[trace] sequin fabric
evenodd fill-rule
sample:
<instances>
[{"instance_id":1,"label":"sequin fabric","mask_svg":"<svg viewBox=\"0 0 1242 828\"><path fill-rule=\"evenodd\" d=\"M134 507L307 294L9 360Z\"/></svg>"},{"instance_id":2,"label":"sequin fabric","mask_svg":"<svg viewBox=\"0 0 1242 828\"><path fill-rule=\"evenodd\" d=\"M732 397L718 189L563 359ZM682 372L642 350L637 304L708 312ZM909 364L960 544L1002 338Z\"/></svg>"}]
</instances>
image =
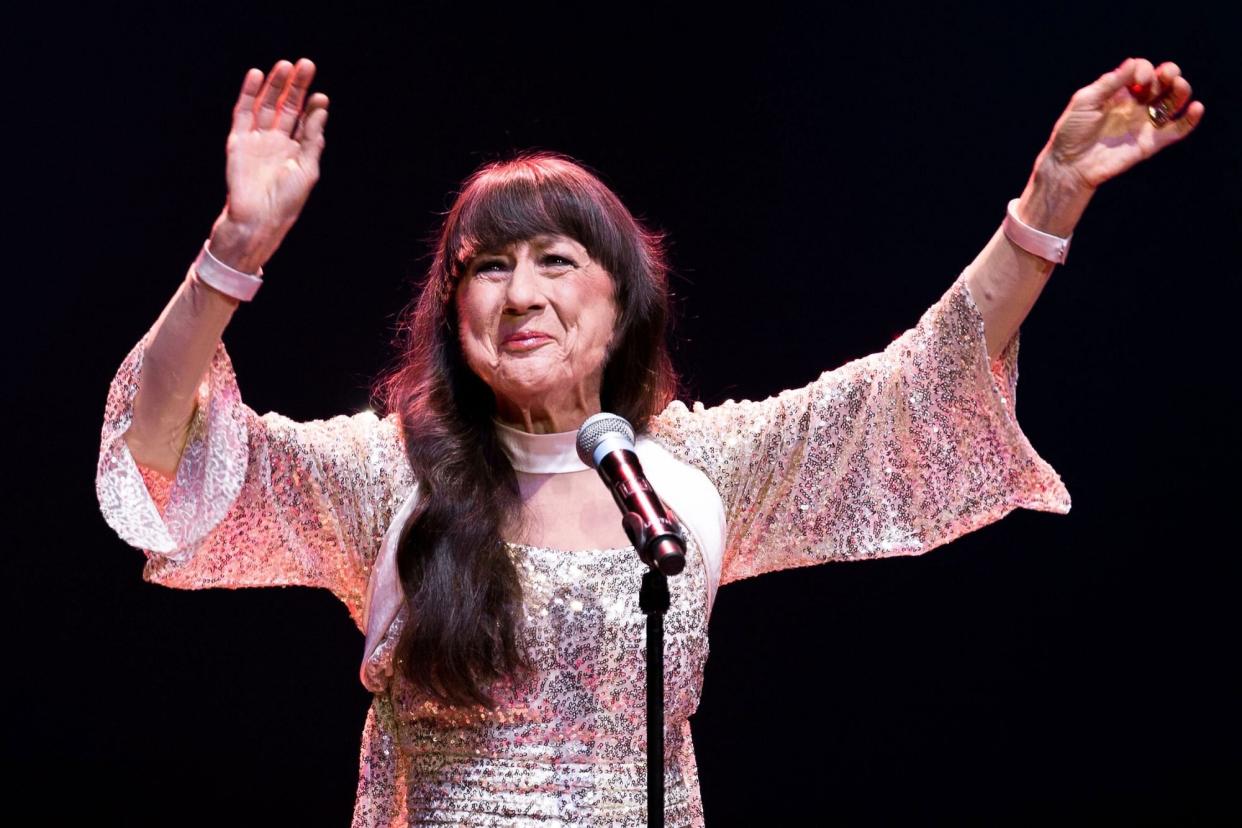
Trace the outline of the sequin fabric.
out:
<instances>
[{"instance_id":1,"label":"sequin fabric","mask_svg":"<svg viewBox=\"0 0 1242 828\"><path fill-rule=\"evenodd\" d=\"M490 687L499 704L497 710L444 708L413 689L396 670L391 694L406 791L407 824L491 826L538 825L632 826L646 824L645 619L637 604L643 567L632 548L565 550L510 544L508 550L521 575L526 599L525 623L520 640L534 661L535 672L526 679L497 682ZM688 719L697 707L708 649L705 569L692 536L683 575L670 580L670 610L665 619L666 730L665 761L666 825L702 825L701 803ZM402 610L387 641L405 623ZM391 653L376 654L373 660L391 659Z\"/></svg>"},{"instance_id":2,"label":"sequin fabric","mask_svg":"<svg viewBox=\"0 0 1242 828\"><path fill-rule=\"evenodd\" d=\"M712 408L675 403L654 420L649 433L683 461L705 471L725 502L725 548L707 556L692 537L689 566L672 584L672 609L666 621L666 825L699 826L703 820L689 722L699 700L707 652L708 598L720 584L770 571L825 562L925 552L1021 507L1065 513L1070 499L1057 473L1035 453L1015 420L1018 336L995 361L987 358L982 319L961 276L912 328L884 349L764 401L729 402ZM528 679L499 682L491 688L501 702L497 711L443 709L408 687L393 664L392 643L405 619L404 608L364 669L377 692L363 730L354 826L447 825L484 826L636 825L645 823L644 637L636 600L641 570L632 549L560 550L510 544L510 552L526 587L526 621L520 636L538 670ZM383 533L414 484L394 419L361 414L299 424L272 412L260 417L242 403L227 352L221 344L201 387L192 433L174 482L137 467L121 437L130 421L146 337L126 357L109 390L96 483L102 514L119 536L146 553L145 580L178 588L305 585L327 588L339 596L360 628L368 580Z\"/></svg>"},{"instance_id":3,"label":"sequin fabric","mask_svg":"<svg viewBox=\"0 0 1242 828\"><path fill-rule=\"evenodd\" d=\"M344 603L360 629L370 567L399 495L413 485L395 419L380 420L371 412L300 423L273 412L260 416L242 402L232 365L222 342L200 387L191 432L174 480L136 465L122 436L130 424L147 340L145 335L124 360L109 389L97 473L97 495L104 518L123 540L148 554L143 576L150 582L183 589L297 585L330 588Z\"/></svg>"},{"instance_id":4,"label":"sequin fabric","mask_svg":"<svg viewBox=\"0 0 1242 828\"><path fill-rule=\"evenodd\" d=\"M983 320L962 274L915 325L878 352L824 373L809 385L756 402L731 400L712 408L675 402L653 422L651 433L681 460L702 469L718 488L725 505L727 527L719 584L772 571L821 563L923 553L999 519L1017 507L1065 514L1070 510L1070 496L1058 474L1035 451L1015 420L1019 336L1016 332L996 360L988 360Z\"/></svg>"}]
</instances>

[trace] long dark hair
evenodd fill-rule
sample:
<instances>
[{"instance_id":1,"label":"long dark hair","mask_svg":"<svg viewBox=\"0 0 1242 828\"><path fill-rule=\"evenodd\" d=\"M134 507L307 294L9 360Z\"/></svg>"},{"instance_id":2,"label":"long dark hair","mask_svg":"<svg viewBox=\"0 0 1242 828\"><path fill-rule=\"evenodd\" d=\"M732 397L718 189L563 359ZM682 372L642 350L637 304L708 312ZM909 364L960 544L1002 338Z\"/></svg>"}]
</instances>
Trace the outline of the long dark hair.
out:
<instances>
[{"instance_id":1,"label":"long dark hair","mask_svg":"<svg viewBox=\"0 0 1242 828\"><path fill-rule=\"evenodd\" d=\"M416 298L401 316L401 350L394 366L377 380L374 397L380 410L398 413L407 454L420 486L419 506L405 527L397 555L407 606L407 621L395 652L399 672L434 699L449 706L496 705L486 685L503 676L517 676L531 667L517 642L523 592L516 568L503 547L502 529L521 524L522 507L516 475L494 429L495 398L490 388L467 366L459 341L455 288L474 254L550 232L575 238L612 277L619 314L600 389L603 409L626 417L639 431L676 396L677 379L666 345L670 317L664 237L636 220L614 193L580 163L560 154L537 152L483 166L467 179L440 230L431 266Z\"/></svg>"}]
</instances>

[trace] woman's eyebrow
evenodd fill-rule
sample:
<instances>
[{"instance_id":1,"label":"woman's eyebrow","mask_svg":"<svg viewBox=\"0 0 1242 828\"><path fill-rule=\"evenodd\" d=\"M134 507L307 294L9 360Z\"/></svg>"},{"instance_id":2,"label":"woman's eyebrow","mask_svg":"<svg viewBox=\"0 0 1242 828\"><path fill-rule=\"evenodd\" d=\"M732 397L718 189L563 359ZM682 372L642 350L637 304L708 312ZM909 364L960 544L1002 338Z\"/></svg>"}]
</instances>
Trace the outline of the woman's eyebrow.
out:
<instances>
[{"instance_id":1,"label":"woman's eyebrow","mask_svg":"<svg viewBox=\"0 0 1242 828\"><path fill-rule=\"evenodd\" d=\"M504 247L500 248L493 248L477 250L470 255L466 261L472 262L486 258L504 258L509 252L509 248Z\"/></svg>"}]
</instances>

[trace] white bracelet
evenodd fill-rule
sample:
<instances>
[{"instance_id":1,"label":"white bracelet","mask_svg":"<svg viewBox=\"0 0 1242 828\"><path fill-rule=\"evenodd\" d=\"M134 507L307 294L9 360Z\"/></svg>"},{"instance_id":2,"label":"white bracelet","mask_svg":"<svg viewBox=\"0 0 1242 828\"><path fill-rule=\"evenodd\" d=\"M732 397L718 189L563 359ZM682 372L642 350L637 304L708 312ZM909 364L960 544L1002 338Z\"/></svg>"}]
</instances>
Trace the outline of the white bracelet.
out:
<instances>
[{"instance_id":1,"label":"white bracelet","mask_svg":"<svg viewBox=\"0 0 1242 828\"><path fill-rule=\"evenodd\" d=\"M1065 263L1072 235L1064 238L1043 232L1023 223L1018 217L1016 211L1019 199L1015 198L1008 203L1007 214L1003 224L1003 230L1006 237L1018 247L1040 258L1059 264Z\"/></svg>"},{"instance_id":2,"label":"white bracelet","mask_svg":"<svg viewBox=\"0 0 1242 828\"><path fill-rule=\"evenodd\" d=\"M193 265L193 270L201 281L220 292L240 301L251 301L262 283L263 270L261 266L257 275L248 274L234 269L216 259L208 249L209 240L204 242L203 246Z\"/></svg>"}]
</instances>

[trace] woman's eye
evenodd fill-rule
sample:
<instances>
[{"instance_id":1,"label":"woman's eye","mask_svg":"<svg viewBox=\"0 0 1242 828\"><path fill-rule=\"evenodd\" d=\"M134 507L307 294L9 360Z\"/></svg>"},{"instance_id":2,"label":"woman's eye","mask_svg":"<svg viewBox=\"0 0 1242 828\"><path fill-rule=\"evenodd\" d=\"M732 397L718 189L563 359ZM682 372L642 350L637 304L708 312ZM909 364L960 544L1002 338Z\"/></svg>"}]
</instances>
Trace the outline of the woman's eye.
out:
<instances>
[{"instance_id":1,"label":"woman's eye","mask_svg":"<svg viewBox=\"0 0 1242 828\"><path fill-rule=\"evenodd\" d=\"M506 268L506 264L500 261L494 260L483 262L476 267L476 273L488 273L503 272Z\"/></svg>"},{"instance_id":2,"label":"woman's eye","mask_svg":"<svg viewBox=\"0 0 1242 828\"><path fill-rule=\"evenodd\" d=\"M556 255L549 255L544 258L545 263L554 266L574 266L574 263L570 260L562 256Z\"/></svg>"}]
</instances>

